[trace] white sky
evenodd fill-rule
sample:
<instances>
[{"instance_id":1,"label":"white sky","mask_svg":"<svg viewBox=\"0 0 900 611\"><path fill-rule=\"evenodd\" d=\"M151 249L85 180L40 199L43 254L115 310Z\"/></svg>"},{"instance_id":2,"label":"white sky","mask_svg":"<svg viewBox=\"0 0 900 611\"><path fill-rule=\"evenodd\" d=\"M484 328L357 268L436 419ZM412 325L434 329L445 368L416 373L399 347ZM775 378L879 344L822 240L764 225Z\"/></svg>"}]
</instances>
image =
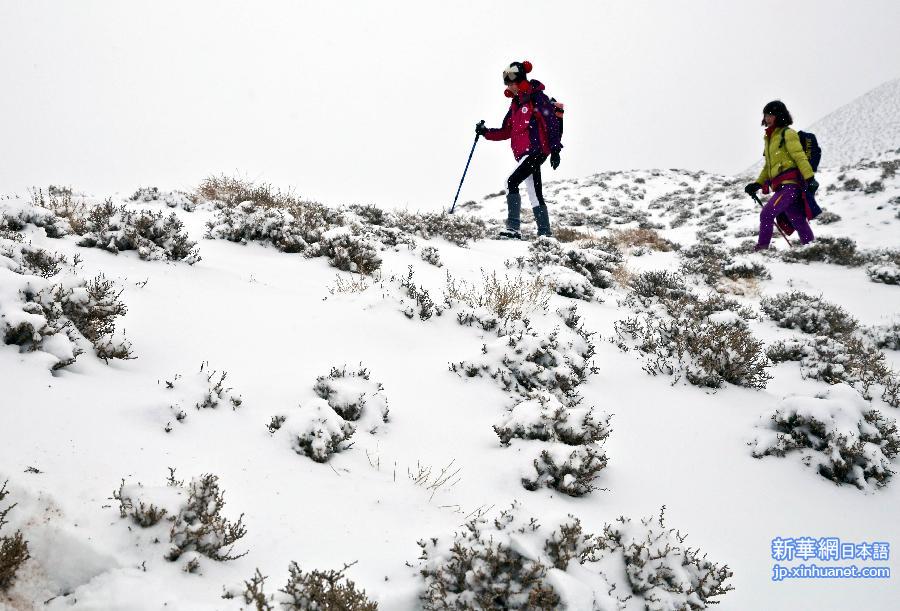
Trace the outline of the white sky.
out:
<instances>
[{"instance_id":1,"label":"white sky","mask_svg":"<svg viewBox=\"0 0 900 611\"><path fill-rule=\"evenodd\" d=\"M130 191L140 185L190 189L208 174L229 173L294 188L299 194L334 203L364 202L433 210L451 203L480 118L497 127L509 103L502 93L501 71L510 61L529 59L538 78L567 108L562 167L544 179L580 176L607 169L678 167L736 173L760 155L758 118L766 101L783 98L800 128L883 82L900 76L900 4L897 0L665 1L366 2L235 2L215 0L172 2L56 2L0 0L0 147L0 193L19 192L32 185L65 184L90 192ZM508 143L482 142L478 145L460 202L500 189L514 164Z\"/></svg>"}]
</instances>

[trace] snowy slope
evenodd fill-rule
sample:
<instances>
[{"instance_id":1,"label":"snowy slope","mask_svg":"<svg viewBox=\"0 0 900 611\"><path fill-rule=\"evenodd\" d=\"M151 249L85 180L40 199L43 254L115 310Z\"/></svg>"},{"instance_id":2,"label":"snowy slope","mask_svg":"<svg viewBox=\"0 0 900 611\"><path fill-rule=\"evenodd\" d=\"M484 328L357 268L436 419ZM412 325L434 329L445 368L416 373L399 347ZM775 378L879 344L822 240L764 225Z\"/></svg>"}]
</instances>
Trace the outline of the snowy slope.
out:
<instances>
[{"instance_id":1,"label":"snowy slope","mask_svg":"<svg viewBox=\"0 0 900 611\"><path fill-rule=\"evenodd\" d=\"M810 125L808 131L815 133L823 147L827 147L827 153L823 154L822 167L833 168L854 163L864 158L871 158L885 151L900 149L900 78L881 85L834 111Z\"/></svg>"},{"instance_id":2,"label":"snowy slope","mask_svg":"<svg viewBox=\"0 0 900 611\"><path fill-rule=\"evenodd\" d=\"M588 495L575 497L544 487L529 492L521 484L543 442L519 440L504 448L493 428L518 398L489 377L452 373L451 363L490 361L506 342L487 329L461 324L459 305L423 321L417 303L396 280L413 268L416 281L440 306L448 275L476 286L487 275L531 278L538 273L506 264L529 253L529 242L475 240L463 248L442 238L380 231L381 274L369 280L335 270L323 257L307 258L252 240L245 244L205 237L206 223L221 213L211 202L192 207L176 193L124 203L130 209L173 210L199 248L199 262L143 260L133 251L112 252L79 246L77 236L51 238L27 197L0 199L0 211L31 220L15 231L35 246L83 260L72 269L87 279L101 272L119 286L128 311L119 322L137 358L104 362L87 351L68 367L50 370L60 355L0 347L0 482L9 479L10 526L28 538L32 554L0 609L254 609L240 598L222 599L223 589L238 592L258 567L270 595L285 585L290 560L305 570L350 567L346 573L384 610L418 609L423 588L418 541L438 537L444 545L473 514L494 518L514 501L549 529L573 515L593 534L623 515L636 519L665 512L667 525L690 535L686 542L735 572L718 609L890 609L900 597L898 580L771 581L770 541L777 536L836 536L847 540L900 542L900 480L877 490L835 485L793 455L755 459L750 450L767 415L787 397L829 392L829 384L803 377L796 362L769 367L772 378L761 391L728 383L713 391L664 375L650 376L637 354L616 347L614 323L636 313L625 278L646 270L680 270L679 252L623 246L622 275L587 301L552 295L546 310L534 304L528 315L541 334L564 326L556 312L577 304L585 329L594 333L596 371L580 387L584 405L611 417L611 433L602 448L609 460ZM703 240L736 250L755 235L756 211L737 179L694 171L609 172L545 185L553 222L600 237L642 226L685 248ZM900 287L871 281L864 266L790 263L780 258L784 244L774 254L732 254L767 268L772 278L720 284L717 288L758 314L747 327L764 344L803 336L759 314L761 298L801 289L845 308L865 327L889 324L900 310ZM180 480L214 472L225 491L225 516L234 521L242 514L247 533L234 548L245 556L223 563L199 557L199 572L187 573L190 556L168 561L169 522L142 529L119 515L120 480L177 513L179 488L165 485L171 466ZM860 251L898 247L900 180L896 154L838 172L822 172L822 206L839 219L813 227L819 237L852 237ZM334 367L356 369L361 363L381 386L391 415L371 433L359 428L351 446L320 464L298 452L291 439L309 406L321 405L315 382ZM616 609L607 587L629 588L623 568L608 566L604 575L587 565L549 572L548 579L569 609ZM208 370L228 372L224 404L214 409L194 409L206 391ZM506 213L502 194L464 205L462 210L494 222ZM7 308L18 298L13 283L40 281L13 271L0 266L0 306ZM510 542L524 557L539 558L543 549L523 534ZM376 392L356 378L342 400L364 391L374 405ZM894 419L899 413L877 396L867 403ZM422 260L424 246L438 250L442 268ZM900 351L884 348L888 365L900 369ZM638 595L621 604L627 611L646 608ZM336 244L360 226L329 231ZM692 290L704 295L714 288L691 277ZM281 430L266 430L276 416L288 416ZM225 400L239 394L240 407Z\"/></svg>"},{"instance_id":3,"label":"snowy slope","mask_svg":"<svg viewBox=\"0 0 900 611\"><path fill-rule=\"evenodd\" d=\"M900 150L900 78L880 85L808 126L794 126L794 128L814 133L823 151L819 169L835 169L877 156L886 152ZM759 161L744 171L742 175L757 177L763 162Z\"/></svg>"}]
</instances>

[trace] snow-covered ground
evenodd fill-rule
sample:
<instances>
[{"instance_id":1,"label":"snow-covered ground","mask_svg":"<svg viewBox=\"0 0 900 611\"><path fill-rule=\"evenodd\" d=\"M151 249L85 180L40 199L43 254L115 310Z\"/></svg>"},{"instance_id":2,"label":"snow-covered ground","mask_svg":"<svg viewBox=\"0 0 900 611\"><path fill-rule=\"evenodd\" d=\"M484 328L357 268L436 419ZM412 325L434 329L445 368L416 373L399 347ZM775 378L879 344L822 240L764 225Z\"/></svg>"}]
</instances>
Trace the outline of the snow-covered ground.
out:
<instances>
[{"instance_id":1,"label":"snow-covered ground","mask_svg":"<svg viewBox=\"0 0 900 611\"><path fill-rule=\"evenodd\" d=\"M206 223L222 213L210 202L192 207L185 197L167 193L158 199L112 198L132 210L175 212L202 257L198 262L154 260L154 253L81 247L77 235L49 238L27 196L0 199L0 212L32 220L16 232L33 245L82 262L61 272L87 279L102 274L119 288L128 312L115 323L130 344L134 360L100 360L77 333L71 341L86 350L72 365L51 369L65 354L61 331L35 352L7 344L0 349L0 479L10 492L0 509L17 502L0 537L21 529L31 553L0 605L13 609L254 609L241 598L222 599L223 589L239 593L258 567L269 595L285 585L291 560L305 571L334 569L355 562L345 573L385 610L421 608L420 541L437 537L446 548L463 523L482 514L491 520L517 500L522 521L534 515L547 532L574 515L587 533L599 533L621 515L635 520L665 512L666 525L689 535L685 543L733 571L719 609L892 609L900 598L898 579L772 579L771 540L776 537L838 537L847 541L900 543L900 484L838 485L803 464L798 455L753 457L772 411L832 391L831 405L852 391L803 376L796 361L771 365L764 390L733 385L705 389L669 375L648 375L638 351L618 348L614 323L637 313L626 278L651 270L679 271L679 251L623 246L621 268L587 300L537 293L524 312L539 339L560 327L560 351L576 361L584 354L581 336L564 326L564 312L575 303L597 352L576 391L599 420L610 415L608 439L597 442L608 461L585 496L571 496L545 486L528 491L522 484L542 448L561 448L560 442L515 439L505 448L493 429L525 395L515 383L505 388L485 372L501 363L507 340L477 325L459 324L466 305L443 303L449 275L460 285L479 286L494 273L527 286L542 270L513 262L534 243L477 239L464 246L402 232L396 247L368 236L382 262L374 277L338 271L323 257L309 258L252 240L245 244L206 237ZM643 225L685 249L705 239L734 250L755 234L756 211L736 178L665 169L609 173L545 185L553 220L600 237ZM777 254L728 254L743 264L765 266L771 277L717 282L718 289L755 313L746 328L765 345L806 334L779 326L759 309L761 299L798 289L846 309L863 328L894 323L900 310L899 286L870 281L864 264L790 263L777 256L785 247L776 233ZM863 251L900 247L900 178L891 173L900 155L894 152L850 170L820 173L822 207L840 219L812 226L818 237L848 237ZM192 552L167 560L191 478L214 473L224 493L224 516L247 527L233 549L237 560L217 561ZM550 567L547 579L568 609L614 609L613 599L628 595L628 579L608 566L602 582L591 562L566 571ZM0 254L0 316L20 316L21 295L52 282L16 270L15 243L7 239ZM296 442L321 415L329 434L346 434L346 408L360 394L366 398L352 436L322 463L311 459ZM168 516L147 530L121 517L116 496L168 508ZM503 195L464 205L461 212L490 220L503 217ZM893 420L898 414L877 392L853 410L876 409ZM526 558L548 562L523 534L511 544ZM442 315L420 316L421 289L427 290ZM700 276L689 276L688 285L700 296L713 290ZM897 345L883 350L889 367L900 368ZM360 231L359 225L327 233L334 242ZM436 248L442 267L423 260L422 247ZM468 378L461 363L485 365L481 375ZM548 382L549 396L566 401L571 396ZM624 609L645 608L639 595L621 604ZM740 316L716 313L722 326ZM401 284L412 265L415 283ZM613 595L596 584L618 585ZM328 446L321 435L312 447Z\"/></svg>"}]
</instances>

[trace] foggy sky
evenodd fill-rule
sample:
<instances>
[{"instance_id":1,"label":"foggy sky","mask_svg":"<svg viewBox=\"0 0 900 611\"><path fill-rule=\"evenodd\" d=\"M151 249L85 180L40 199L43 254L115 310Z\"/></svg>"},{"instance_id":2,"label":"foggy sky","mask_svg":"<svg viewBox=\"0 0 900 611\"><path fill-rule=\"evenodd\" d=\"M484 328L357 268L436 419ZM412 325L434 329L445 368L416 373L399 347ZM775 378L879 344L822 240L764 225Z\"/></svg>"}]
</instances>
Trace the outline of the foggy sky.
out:
<instances>
[{"instance_id":1,"label":"foggy sky","mask_svg":"<svg viewBox=\"0 0 900 611\"><path fill-rule=\"evenodd\" d=\"M773 97L785 100L800 128L900 73L900 1L755 1L475 2L239 2L212 0L172 2L24 2L0 0L0 147L0 193L22 192L31 185L63 184L92 193L129 192L139 186L190 189L207 175L225 173L293 188L300 194L332 203L356 202L430 210L450 204L474 137L473 126L480 118L496 128L506 111L501 72L510 61L529 59L534 73L567 108L562 165L556 173L546 169L545 180L581 176L608 169L675 167L737 173L760 156L760 108ZM460 201L501 189L514 164L508 143L479 142Z\"/></svg>"}]
</instances>

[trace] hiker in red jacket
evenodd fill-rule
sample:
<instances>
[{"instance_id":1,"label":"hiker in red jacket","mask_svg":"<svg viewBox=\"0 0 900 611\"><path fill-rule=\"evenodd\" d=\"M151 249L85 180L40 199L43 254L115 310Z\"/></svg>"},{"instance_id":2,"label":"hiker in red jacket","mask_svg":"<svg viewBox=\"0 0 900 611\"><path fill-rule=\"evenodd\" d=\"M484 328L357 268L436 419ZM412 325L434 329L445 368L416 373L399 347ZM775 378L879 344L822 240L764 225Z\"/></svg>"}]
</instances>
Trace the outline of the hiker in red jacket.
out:
<instances>
[{"instance_id":1,"label":"hiker in red jacket","mask_svg":"<svg viewBox=\"0 0 900 611\"><path fill-rule=\"evenodd\" d=\"M529 195L539 236L551 236L548 210L543 199L540 167L549 156L551 167L555 170L560 162L562 127L562 106L549 98L544 92L544 85L536 80L529 80L526 75L532 70L531 62L512 62L502 75L506 86L505 95L511 98L511 105L499 129L484 128L483 122L476 126L476 132L489 140L501 141L509 139L515 159L520 163L507 180L507 194L508 216L505 230L498 235L503 238L520 239L520 219L521 199L518 187L524 182Z\"/></svg>"}]
</instances>

